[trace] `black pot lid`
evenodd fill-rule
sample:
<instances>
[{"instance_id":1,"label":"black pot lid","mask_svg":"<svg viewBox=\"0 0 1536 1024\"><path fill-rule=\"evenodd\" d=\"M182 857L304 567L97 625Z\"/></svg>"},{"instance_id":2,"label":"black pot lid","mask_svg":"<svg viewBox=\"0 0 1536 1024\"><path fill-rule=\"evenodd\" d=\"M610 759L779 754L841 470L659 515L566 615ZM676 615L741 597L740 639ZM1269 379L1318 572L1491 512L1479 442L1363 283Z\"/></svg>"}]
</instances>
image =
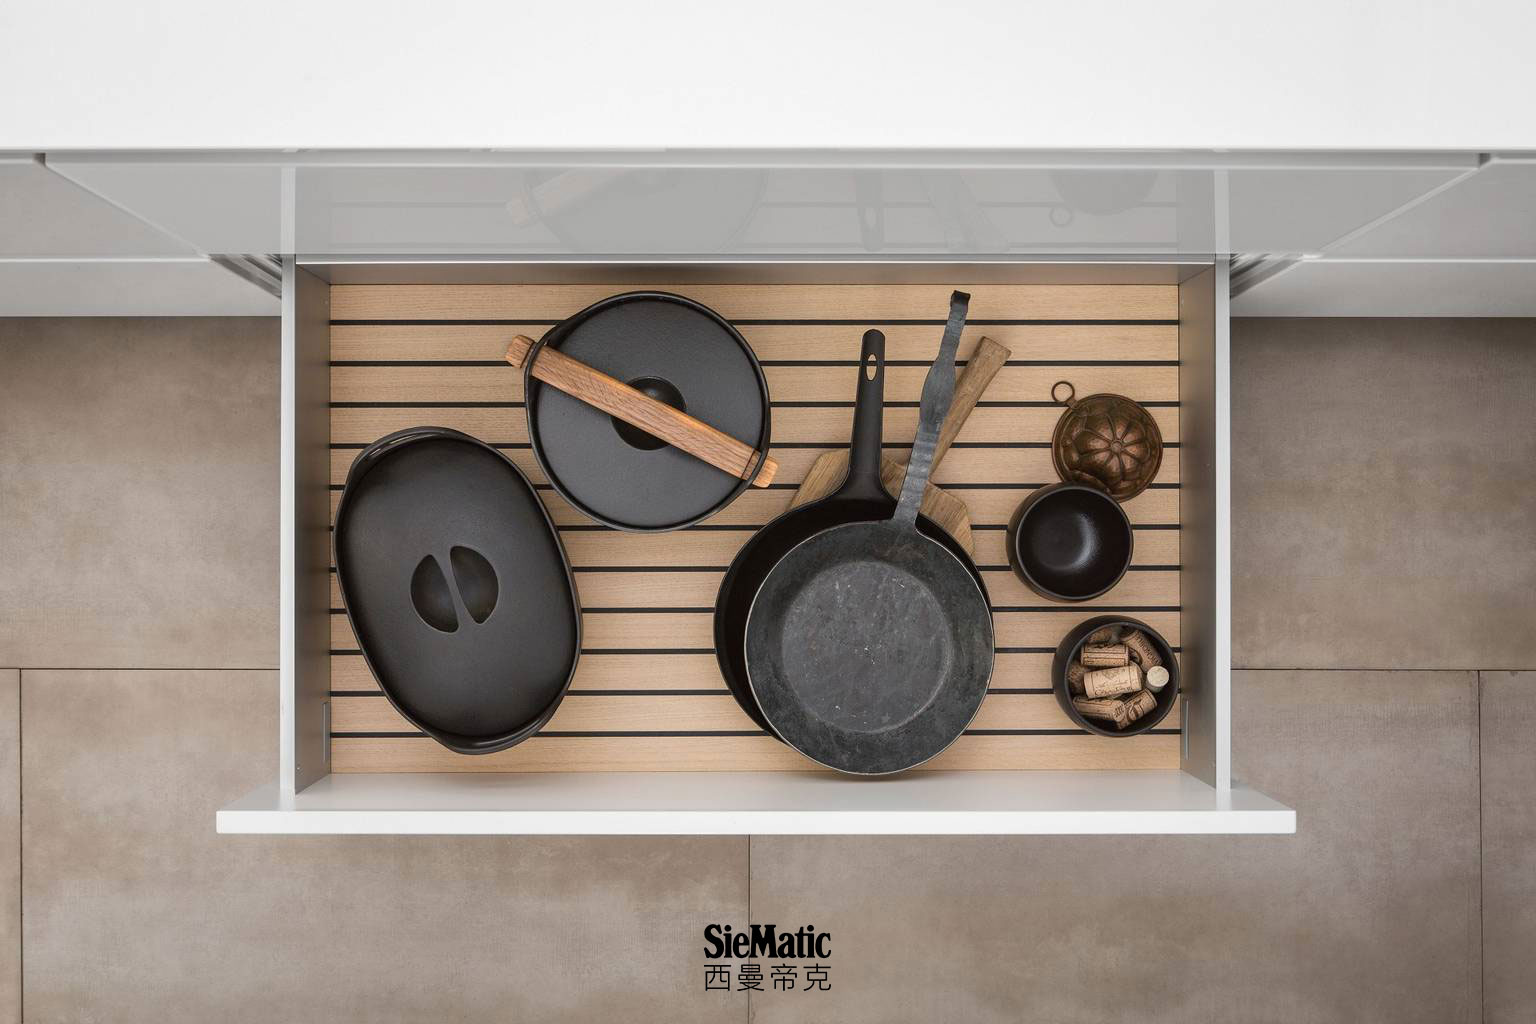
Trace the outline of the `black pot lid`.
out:
<instances>
[{"instance_id":1,"label":"black pot lid","mask_svg":"<svg viewBox=\"0 0 1536 1024\"><path fill-rule=\"evenodd\" d=\"M503 455L475 439L445 428L424 427L398 432L373 443L353 464L336 518L333 550L347 614L361 649L382 690L404 717L446 746L461 753L484 753L506 748L532 734L553 714L569 684L579 651L579 608L562 546L542 504L520 472Z\"/></svg>"},{"instance_id":2,"label":"black pot lid","mask_svg":"<svg viewBox=\"0 0 1536 1024\"><path fill-rule=\"evenodd\" d=\"M768 390L755 356L739 333L719 315L692 300L664 293L636 292L605 299L553 328L541 342L639 389L760 450L768 443ZM528 379L528 417L533 447L552 485L572 504L595 520L622 529L653 531L685 527L721 509L745 489L748 483L661 442L556 389Z\"/></svg>"}]
</instances>

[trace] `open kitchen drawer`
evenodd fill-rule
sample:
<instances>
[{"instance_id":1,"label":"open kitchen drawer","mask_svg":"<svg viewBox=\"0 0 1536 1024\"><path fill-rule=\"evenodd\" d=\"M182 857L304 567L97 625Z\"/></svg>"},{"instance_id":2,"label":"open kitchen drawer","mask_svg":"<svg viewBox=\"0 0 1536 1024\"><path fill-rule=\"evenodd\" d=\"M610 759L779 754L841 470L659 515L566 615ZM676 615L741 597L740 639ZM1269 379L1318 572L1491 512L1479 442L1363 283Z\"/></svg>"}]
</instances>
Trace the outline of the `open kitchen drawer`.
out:
<instances>
[{"instance_id":1,"label":"open kitchen drawer","mask_svg":"<svg viewBox=\"0 0 1536 1024\"><path fill-rule=\"evenodd\" d=\"M1224 262L1184 258L1170 262L1117 261L609 263L581 262L288 262L284 274L282 457L280 777L218 813L222 833L1291 833L1294 812L1231 780L1227 272ZM967 501L997 626L997 667L986 702L968 734L924 768L894 778L854 779L820 771L753 725L735 706L714 666L709 625L715 587L736 546L785 507L812 458L846 442L859 335L875 324L890 338L885 443L893 448L910 439L923 364L932 358L951 287L974 293L961 358L984 333L1013 351L935 479ZM529 474L562 534L585 606L582 663L562 708L540 734L498 755L458 756L413 730L384 700L355 646L331 568L329 531L341 480L359 448L387 432L418 423L458 427L502 449ZM774 488L752 491L700 527L661 536L618 533L588 523L545 484L529 451L518 378L497 361L510 335L535 334L597 299L640 285L694 296L740 326L763 362L773 399L773 450L782 467ZM1050 482L1051 382L1071 378L1080 393L1121 391L1149 406L1169 445L1157 483L1126 506L1137 534L1133 569L1113 591L1086 606L1048 606L1011 577L1001 550L1007 516L1029 490ZM1145 736L1106 739L1075 729L1050 696L1049 653L1075 623L1102 610L1124 611L1153 625L1176 646L1183 676L1177 712Z\"/></svg>"}]
</instances>

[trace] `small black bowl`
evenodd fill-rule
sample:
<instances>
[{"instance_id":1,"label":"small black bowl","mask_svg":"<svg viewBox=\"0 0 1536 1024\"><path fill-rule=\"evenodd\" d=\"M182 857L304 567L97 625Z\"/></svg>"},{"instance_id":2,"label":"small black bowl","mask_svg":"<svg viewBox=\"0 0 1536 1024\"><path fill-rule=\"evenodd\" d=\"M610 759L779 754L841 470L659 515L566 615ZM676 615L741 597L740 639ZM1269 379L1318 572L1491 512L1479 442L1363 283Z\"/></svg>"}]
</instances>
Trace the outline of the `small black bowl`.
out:
<instances>
[{"instance_id":1,"label":"small black bowl","mask_svg":"<svg viewBox=\"0 0 1536 1024\"><path fill-rule=\"evenodd\" d=\"M1035 490L1016 510L1007 529L1007 553L1012 570L1038 595L1060 602L1086 601L1101 596L1118 583L1131 563L1133 551L1133 530L1121 505L1101 489L1078 483L1059 483Z\"/></svg>"},{"instance_id":2,"label":"small black bowl","mask_svg":"<svg viewBox=\"0 0 1536 1024\"><path fill-rule=\"evenodd\" d=\"M1175 702L1180 684L1179 668L1174 652L1160 633L1139 620L1117 615L1104 615L1088 619L1069 632L1059 645L1053 659L1052 676L1053 691L1063 712L1078 726L1095 734L1112 737L1132 736L1149 731L1166 717ZM1107 626L1116 626L1139 630L1152 641L1169 673L1169 681L1156 696L1157 704L1152 711L1124 729L1084 717L1072 703L1072 695L1066 676L1067 666L1077 658L1082 647L1090 635Z\"/></svg>"}]
</instances>

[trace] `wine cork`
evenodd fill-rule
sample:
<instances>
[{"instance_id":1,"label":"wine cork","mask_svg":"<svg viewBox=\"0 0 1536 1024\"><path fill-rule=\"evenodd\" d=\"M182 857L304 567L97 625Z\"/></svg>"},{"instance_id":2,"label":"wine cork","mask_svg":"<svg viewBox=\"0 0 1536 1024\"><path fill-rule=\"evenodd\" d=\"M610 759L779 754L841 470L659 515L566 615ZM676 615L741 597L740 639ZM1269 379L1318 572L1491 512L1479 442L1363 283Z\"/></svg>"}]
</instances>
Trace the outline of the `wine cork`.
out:
<instances>
[{"instance_id":1,"label":"wine cork","mask_svg":"<svg viewBox=\"0 0 1536 1024\"><path fill-rule=\"evenodd\" d=\"M1085 644L1081 652L1082 663L1089 668L1096 668L1128 665L1130 660L1128 648L1122 644Z\"/></svg>"},{"instance_id":2,"label":"wine cork","mask_svg":"<svg viewBox=\"0 0 1536 1024\"><path fill-rule=\"evenodd\" d=\"M1081 695L1083 691L1083 680L1086 670L1080 662L1074 660L1068 664L1066 671L1066 677L1070 691L1074 694Z\"/></svg>"},{"instance_id":3,"label":"wine cork","mask_svg":"<svg viewBox=\"0 0 1536 1024\"><path fill-rule=\"evenodd\" d=\"M1139 690L1121 702L1125 709L1124 716L1124 722L1116 722L1120 728L1133 723L1152 711L1156 706L1156 699L1149 691Z\"/></svg>"},{"instance_id":4,"label":"wine cork","mask_svg":"<svg viewBox=\"0 0 1536 1024\"><path fill-rule=\"evenodd\" d=\"M1122 641L1129 654L1144 670L1152 667L1161 665L1162 661L1155 644L1143 632L1133 630Z\"/></svg>"},{"instance_id":5,"label":"wine cork","mask_svg":"<svg viewBox=\"0 0 1536 1024\"><path fill-rule=\"evenodd\" d=\"M1146 689L1154 693L1160 692L1169 682L1170 676L1168 669L1160 665L1155 665L1145 670L1145 683Z\"/></svg>"},{"instance_id":6,"label":"wine cork","mask_svg":"<svg viewBox=\"0 0 1536 1024\"><path fill-rule=\"evenodd\" d=\"M1073 699L1073 706L1085 717L1114 722L1118 728L1124 728L1128 721L1128 708L1126 702L1114 699L1093 699L1079 697Z\"/></svg>"},{"instance_id":7,"label":"wine cork","mask_svg":"<svg viewBox=\"0 0 1536 1024\"><path fill-rule=\"evenodd\" d=\"M1085 644L1096 645L1114 644L1119 641L1120 633L1120 626L1104 626L1091 634L1085 640Z\"/></svg>"},{"instance_id":8,"label":"wine cork","mask_svg":"<svg viewBox=\"0 0 1536 1024\"><path fill-rule=\"evenodd\" d=\"M1142 681L1140 669L1132 663L1103 669L1091 670L1085 673L1083 684L1084 695L1089 698L1111 697L1140 690Z\"/></svg>"}]
</instances>

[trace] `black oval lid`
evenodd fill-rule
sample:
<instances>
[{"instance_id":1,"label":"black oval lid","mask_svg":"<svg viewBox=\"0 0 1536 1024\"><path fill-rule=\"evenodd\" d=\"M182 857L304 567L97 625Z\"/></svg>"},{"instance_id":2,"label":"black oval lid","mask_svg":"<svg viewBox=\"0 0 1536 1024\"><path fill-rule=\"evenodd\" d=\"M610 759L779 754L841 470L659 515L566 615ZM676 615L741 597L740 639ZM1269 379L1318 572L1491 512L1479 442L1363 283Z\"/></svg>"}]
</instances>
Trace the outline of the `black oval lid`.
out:
<instances>
[{"instance_id":1,"label":"black oval lid","mask_svg":"<svg viewBox=\"0 0 1536 1024\"><path fill-rule=\"evenodd\" d=\"M444 428L424 427L399 432L376 441L354 462L337 514L334 539L337 573L349 618L360 647L382 690L404 717L448 747L462 753L488 753L511 746L535 732L555 711L573 674L579 648L579 608L564 551L543 506L520 471L500 453L469 436Z\"/></svg>"},{"instance_id":2,"label":"black oval lid","mask_svg":"<svg viewBox=\"0 0 1536 1024\"><path fill-rule=\"evenodd\" d=\"M745 340L730 324L706 307L683 297L655 291L616 295L583 310L551 330L541 342L636 387L759 449L768 443L768 392L760 367ZM554 487L576 507L597 521L623 529L652 531L682 528L720 509L745 489L746 483L694 457L662 443L561 392L528 379L528 416L533 446Z\"/></svg>"}]
</instances>

